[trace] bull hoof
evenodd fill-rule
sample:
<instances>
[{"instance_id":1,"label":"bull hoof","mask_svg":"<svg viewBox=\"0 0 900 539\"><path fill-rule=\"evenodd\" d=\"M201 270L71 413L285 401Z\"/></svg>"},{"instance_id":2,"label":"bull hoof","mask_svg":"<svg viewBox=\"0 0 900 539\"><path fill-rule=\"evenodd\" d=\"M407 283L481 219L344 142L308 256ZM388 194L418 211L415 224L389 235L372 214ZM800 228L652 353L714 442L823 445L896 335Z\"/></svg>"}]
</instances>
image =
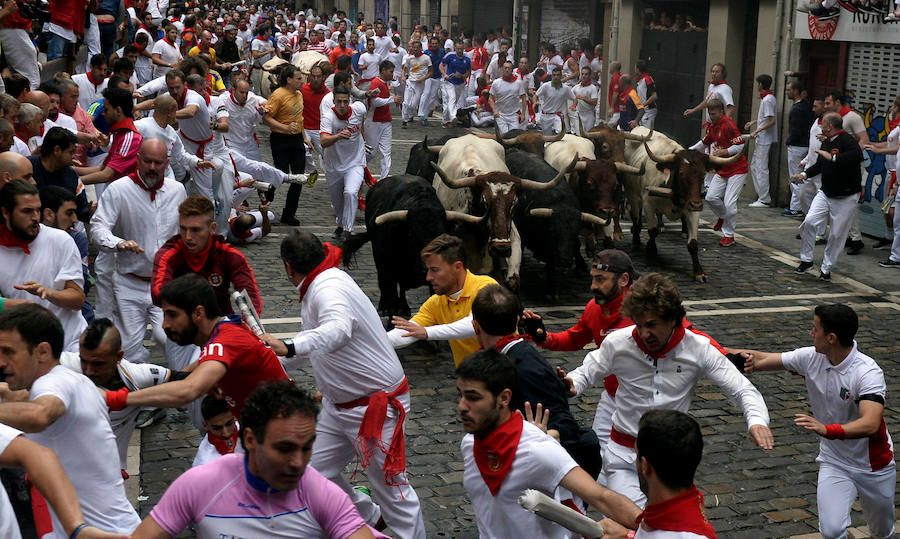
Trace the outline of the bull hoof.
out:
<instances>
[{"instance_id":1,"label":"bull hoof","mask_svg":"<svg viewBox=\"0 0 900 539\"><path fill-rule=\"evenodd\" d=\"M506 282L506 287L511 291L516 294L518 294L520 289L520 277L517 275L510 277Z\"/></svg>"},{"instance_id":2,"label":"bull hoof","mask_svg":"<svg viewBox=\"0 0 900 539\"><path fill-rule=\"evenodd\" d=\"M624 235L620 230L619 232L615 232L613 236L613 240L617 242L620 242L624 240Z\"/></svg>"},{"instance_id":3,"label":"bull hoof","mask_svg":"<svg viewBox=\"0 0 900 539\"><path fill-rule=\"evenodd\" d=\"M702 273L699 273L695 274L694 278L696 282L707 283L708 281L708 277L706 273L700 272Z\"/></svg>"}]
</instances>

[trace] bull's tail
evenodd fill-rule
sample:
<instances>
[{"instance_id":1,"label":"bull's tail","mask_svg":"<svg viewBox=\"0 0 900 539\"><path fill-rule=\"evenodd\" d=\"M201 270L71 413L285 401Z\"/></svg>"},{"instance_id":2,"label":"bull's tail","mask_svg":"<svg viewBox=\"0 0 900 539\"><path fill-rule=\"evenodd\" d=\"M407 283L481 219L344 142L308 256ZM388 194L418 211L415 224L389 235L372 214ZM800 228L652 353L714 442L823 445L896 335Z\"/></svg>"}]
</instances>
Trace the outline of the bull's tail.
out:
<instances>
[{"instance_id":1,"label":"bull's tail","mask_svg":"<svg viewBox=\"0 0 900 539\"><path fill-rule=\"evenodd\" d=\"M370 241L370 236L368 231L362 233L354 234L344 241L341 247L342 251L342 262L345 268L350 268L354 266L356 252L363 247L366 243Z\"/></svg>"}]
</instances>

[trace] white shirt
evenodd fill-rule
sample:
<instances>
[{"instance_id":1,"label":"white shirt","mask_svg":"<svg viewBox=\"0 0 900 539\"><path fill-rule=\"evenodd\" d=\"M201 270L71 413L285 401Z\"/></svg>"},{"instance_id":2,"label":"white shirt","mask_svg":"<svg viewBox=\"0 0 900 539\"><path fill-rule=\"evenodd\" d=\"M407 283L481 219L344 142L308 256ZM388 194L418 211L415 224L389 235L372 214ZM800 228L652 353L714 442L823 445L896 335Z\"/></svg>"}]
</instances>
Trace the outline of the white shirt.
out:
<instances>
[{"instance_id":1,"label":"white shirt","mask_svg":"<svg viewBox=\"0 0 900 539\"><path fill-rule=\"evenodd\" d=\"M224 104L229 120L229 131L224 134L227 145L233 148L242 148L255 143L254 138L255 130L262 117L256 108L261 104L265 104L266 100L252 92L248 92L247 102L242 106L235 101L230 93L224 93L214 99L213 102L220 101Z\"/></svg>"},{"instance_id":2,"label":"white shirt","mask_svg":"<svg viewBox=\"0 0 900 539\"><path fill-rule=\"evenodd\" d=\"M101 195L97 209L91 219L91 238L94 243L106 250L115 252L118 244L123 241L134 241L145 251L141 253L122 251L116 253L116 266L119 273L148 277L152 275L154 257L158 249L170 238L178 233L178 206L186 197L184 186L178 182L162 180L163 184L156 192L155 200L151 200L151 194L138 185L128 177L123 177L110 183Z\"/></svg>"},{"instance_id":3,"label":"white shirt","mask_svg":"<svg viewBox=\"0 0 900 539\"><path fill-rule=\"evenodd\" d=\"M502 64L500 64L498 55L494 54L485 69L485 72L490 80L499 79L502 77ZM507 54L507 59L509 59L511 55Z\"/></svg>"},{"instance_id":4,"label":"white shirt","mask_svg":"<svg viewBox=\"0 0 900 539\"><path fill-rule=\"evenodd\" d=\"M810 136L807 156L802 159L800 164L805 168L807 168L816 162L819 155L815 152L821 148L821 141L818 140L818 135L821 134L821 118L814 121L810 129ZM792 175L802 171L792 171ZM819 175L812 177L817 179L821 176Z\"/></svg>"},{"instance_id":5,"label":"white shirt","mask_svg":"<svg viewBox=\"0 0 900 539\"><path fill-rule=\"evenodd\" d=\"M18 136L13 136L13 144L9 150L20 154L27 157L33 155L27 143L21 140Z\"/></svg>"},{"instance_id":6,"label":"white shirt","mask_svg":"<svg viewBox=\"0 0 900 539\"><path fill-rule=\"evenodd\" d=\"M887 170L896 170L897 158L900 153L900 149L898 149L898 153L894 154L885 154L886 166ZM888 135L887 140L887 146L896 145L900 139L900 126L893 129Z\"/></svg>"},{"instance_id":7,"label":"white shirt","mask_svg":"<svg viewBox=\"0 0 900 539\"><path fill-rule=\"evenodd\" d=\"M323 149L323 157L331 170L342 172L354 167L360 167L365 166L365 145L360 131L362 127L367 111L366 107L362 103L356 102L350 105L349 117L346 121L338 118L332 107L321 111L320 135L335 135L345 128L350 130L352 136L348 139L339 139L332 145Z\"/></svg>"},{"instance_id":8,"label":"white shirt","mask_svg":"<svg viewBox=\"0 0 900 539\"><path fill-rule=\"evenodd\" d=\"M79 309L71 309L59 306L24 291L15 289L14 285L31 280L61 291L67 281L72 281L84 290L81 255L76 244L69 234L61 230L40 225L39 234L29 245L30 254L25 254L21 248L11 248L0 245L0 295L7 298L18 299L26 299L39 304L49 310L60 320L65 334L64 349L74 351L78 350L78 340L87 324Z\"/></svg>"},{"instance_id":9,"label":"white shirt","mask_svg":"<svg viewBox=\"0 0 900 539\"><path fill-rule=\"evenodd\" d=\"M500 42L498 38L493 40L486 40L483 46L489 54L496 54L500 49Z\"/></svg>"},{"instance_id":10,"label":"white shirt","mask_svg":"<svg viewBox=\"0 0 900 539\"><path fill-rule=\"evenodd\" d=\"M148 363L133 363L123 358L117 365L118 375L130 392L168 382L171 376L171 372L168 368ZM142 407L128 406L122 411L109 411L109 421L115 436L120 468L125 469L128 445L135 427L135 421ZM60 358L60 364L70 370L82 374L81 362L79 353L69 352L63 352ZM199 348L197 354L199 358Z\"/></svg>"},{"instance_id":11,"label":"white shirt","mask_svg":"<svg viewBox=\"0 0 900 539\"><path fill-rule=\"evenodd\" d=\"M205 146L205 155L207 159L216 156L224 158L228 161L228 150L225 143L225 131L211 131L213 139ZM211 117L211 121L217 122L222 118L230 118L226 103L229 99L230 93L224 93L213 98L208 106L208 112ZM229 130L230 128L230 119L229 121Z\"/></svg>"},{"instance_id":12,"label":"white shirt","mask_svg":"<svg viewBox=\"0 0 900 539\"><path fill-rule=\"evenodd\" d=\"M391 61L395 65L395 69L393 78L395 81L400 79L402 65L407 55L407 51L401 46L396 49L396 52L390 51L388 52L387 59Z\"/></svg>"},{"instance_id":13,"label":"white shirt","mask_svg":"<svg viewBox=\"0 0 900 539\"><path fill-rule=\"evenodd\" d=\"M347 402L398 386L404 378L403 369L396 354L387 337L380 319L371 301L348 274L337 268L330 268L319 274L309 286L301 305L302 324L305 329L293 338L297 356L285 361L285 368L291 368L302 360L310 359L317 385L324 397L333 403Z\"/></svg>"},{"instance_id":14,"label":"white shirt","mask_svg":"<svg viewBox=\"0 0 900 539\"><path fill-rule=\"evenodd\" d=\"M490 539L530 538L534 537L549 538L568 538L572 533L557 524L524 509L518 503L518 498L525 489L535 489L553 498L561 480L578 465L560 444L536 427L525 421L511 470L504 479L496 496L492 495L479 470L474 457L474 434L466 434L461 443L464 468L463 485L471 500L475 512L480 538Z\"/></svg>"},{"instance_id":15,"label":"white shirt","mask_svg":"<svg viewBox=\"0 0 900 539\"><path fill-rule=\"evenodd\" d=\"M251 52L266 51L266 53L258 57L253 60L253 66L260 67L267 61L272 58L272 52L274 48L271 42L268 40L254 38L251 43Z\"/></svg>"},{"instance_id":16,"label":"white shirt","mask_svg":"<svg viewBox=\"0 0 900 539\"><path fill-rule=\"evenodd\" d=\"M52 122L56 125L64 128L76 135L78 134L78 129L77 125L75 121L72 117L61 112L59 112L56 120ZM46 134L46 128L45 131Z\"/></svg>"},{"instance_id":17,"label":"white shirt","mask_svg":"<svg viewBox=\"0 0 900 539\"><path fill-rule=\"evenodd\" d=\"M776 100L773 94L768 94L761 100L758 112L757 127L766 122L770 117L776 119L776 123L766 129L759 132L755 142L758 144L774 144L777 140L777 123Z\"/></svg>"},{"instance_id":18,"label":"white shirt","mask_svg":"<svg viewBox=\"0 0 900 539\"><path fill-rule=\"evenodd\" d=\"M388 35L382 36L375 35L373 38L375 46L374 53L382 60L387 59L391 48L394 46L392 38Z\"/></svg>"},{"instance_id":19,"label":"white shirt","mask_svg":"<svg viewBox=\"0 0 900 539\"><path fill-rule=\"evenodd\" d=\"M151 58L139 53L137 60L134 67L134 72L140 84L144 84L153 78L153 69L154 65ZM142 28L139 28L135 34L144 33L148 35L149 37L147 48L152 54L155 44L154 36Z\"/></svg>"},{"instance_id":20,"label":"white shirt","mask_svg":"<svg viewBox=\"0 0 900 539\"><path fill-rule=\"evenodd\" d=\"M106 403L89 379L57 364L46 374L38 378L30 389L30 400L34 401L45 395L53 395L65 405L65 413L41 432L28 434L28 438L55 451L63 468L78 494L79 501L87 523L104 530L120 533L131 533L140 523L140 519L125 495L124 485L119 466L115 438L109 422ZM50 537L64 539L68 537L53 510L49 507L55 532Z\"/></svg>"},{"instance_id":21,"label":"white shirt","mask_svg":"<svg viewBox=\"0 0 900 539\"><path fill-rule=\"evenodd\" d=\"M493 81L491 87L490 93L494 96L497 110L501 115L512 115L522 110L522 97L525 93L524 85L521 81L507 82L501 78Z\"/></svg>"},{"instance_id":22,"label":"white shirt","mask_svg":"<svg viewBox=\"0 0 900 539\"><path fill-rule=\"evenodd\" d=\"M181 61L183 57L180 51L177 47L166 42L165 39L160 39L153 44L153 48L151 50L151 55L156 54L160 54L160 59L169 64L175 64ZM154 76L159 77L165 75L171 68L154 64Z\"/></svg>"},{"instance_id":23,"label":"white shirt","mask_svg":"<svg viewBox=\"0 0 900 539\"><path fill-rule=\"evenodd\" d=\"M372 79L378 76L381 58L378 54L374 53L371 54L366 52L360 55L358 64L359 64L361 71L361 79Z\"/></svg>"},{"instance_id":24,"label":"white shirt","mask_svg":"<svg viewBox=\"0 0 900 539\"><path fill-rule=\"evenodd\" d=\"M599 99L599 90L595 84L588 84L586 87L579 83L572 87L572 90L575 95L582 98L595 99ZM585 113L592 112L594 111L596 104L592 105L580 99L577 104L577 111Z\"/></svg>"},{"instance_id":25,"label":"white shirt","mask_svg":"<svg viewBox=\"0 0 900 539\"><path fill-rule=\"evenodd\" d=\"M203 437L191 466L192 467L196 467L205 464L222 456L222 455L209 440L209 433ZM239 436L234 449L234 454L244 454L245 452L240 440ZM236 421L235 428L240 428Z\"/></svg>"},{"instance_id":26,"label":"white shirt","mask_svg":"<svg viewBox=\"0 0 900 539\"><path fill-rule=\"evenodd\" d=\"M638 348L632 334L635 328L631 326L612 332L605 338L600 347L586 356L582 365L569 373L578 393L601 382L606 375L616 374L620 382L616 395L616 409L612 418L613 427L624 434L636 437L641 416L650 409L665 409L685 412L689 409L697 384L701 377L707 377L715 383L736 407L743 411L748 427L759 424L768 426L769 415L761 394L710 342L709 338L685 330L683 339L656 362Z\"/></svg>"},{"instance_id":27,"label":"white shirt","mask_svg":"<svg viewBox=\"0 0 900 539\"><path fill-rule=\"evenodd\" d=\"M15 539L21 539L21 533L17 523L17 519L10 502L5 488L0 488L0 537ZM24 434L20 431L1 423L0 424L0 456L4 453L11 442L18 436Z\"/></svg>"},{"instance_id":28,"label":"white shirt","mask_svg":"<svg viewBox=\"0 0 900 539\"><path fill-rule=\"evenodd\" d=\"M724 83L716 85L711 83L709 83L705 98L707 102L713 98L717 98L722 100L725 106L725 112L727 112L727 106L734 106L733 92L730 86ZM710 122L708 111L704 108L704 122Z\"/></svg>"},{"instance_id":29,"label":"white shirt","mask_svg":"<svg viewBox=\"0 0 900 539\"><path fill-rule=\"evenodd\" d=\"M428 76L429 69L432 65L430 57L424 53L417 57L411 54L407 54L403 60L403 64L406 68L407 72L407 80L413 82L418 82L426 80Z\"/></svg>"},{"instance_id":30,"label":"white shirt","mask_svg":"<svg viewBox=\"0 0 900 539\"><path fill-rule=\"evenodd\" d=\"M564 112L568 101L574 100L574 93L573 88L563 84L559 89L553 87L552 83L544 83L538 89L536 93L540 101L542 114L554 114Z\"/></svg>"},{"instance_id":31,"label":"white shirt","mask_svg":"<svg viewBox=\"0 0 900 539\"><path fill-rule=\"evenodd\" d=\"M179 119L180 133L185 142L189 142L196 141L201 142L208 141L211 137L213 133L210 126L210 110L204 98L195 91L188 89L185 98L183 106L196 105L198 110L193 117L187 118Z\"/></svg>"},{"instance_id":32,"label":"white shirt","mask_svg":"<svg viewBox=\"0 0 900 539\"><path fill-rule=\"evenodd\" d=\"M196 156L185 151L183 143L181 138L172 126L168 125L164 128L159 125L153 117L146 117L135 122L135 126L141 134L143 140L148 140L153 138L157 138L165 141L168 151L167 153L170 159L169 168L171 172L173 162L185 169L193 169L202 160ZM167 174L167 178L174 179L174 174Z\"/></svg>"},{"instance_id":33,"label":"white shirt","mask_svg":"<svg viewBox=\"0 0 900 539\"><path fill-rule=\"evenodd\" d=\"M79 103L83 109L87 110L93 102L102 98L102 92L106 87L106 83L108 79L104 78L98 85L94 85L88 78L87 73L79 73L71 76L71 80L79 87Z\"/></svg>"},{"instance_id":34,"label":"white shirt","mask_svg":"<svg viewBox=\"0 0 900 539\"><path fill-rule=\"evenodd\" d=\"M781 354L784 368L802 375L807 387L812 414L817 420L825 424L846 424L859 418L859 398L867 395L885 398L886 386L882 370L872 358L860 352L855 340L851 352L840 364L833 366L824 354L817 353L814 347L806 347ZM830 440L820 436L820 451L816 461L865 472L873 470L872 458L885 457L890 466L894 465L892 454L893 445L882 418L881 428L877 434L866 438Z\"/></svg>"}]
</instances>

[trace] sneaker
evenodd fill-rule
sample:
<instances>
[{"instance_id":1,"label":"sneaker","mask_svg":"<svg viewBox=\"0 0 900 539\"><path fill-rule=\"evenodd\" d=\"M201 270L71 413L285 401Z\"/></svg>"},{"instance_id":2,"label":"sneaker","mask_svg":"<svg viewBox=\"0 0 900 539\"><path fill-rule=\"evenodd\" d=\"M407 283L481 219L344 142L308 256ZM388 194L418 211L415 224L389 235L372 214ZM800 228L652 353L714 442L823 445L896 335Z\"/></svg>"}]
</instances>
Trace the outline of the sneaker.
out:
<instances>
[{"instance_id":1,"label":"sneaker","mask_svg":"<svg viewBox=\"0 0 900 539\"><path fill-rule=\"evenodd\" d=\"M893 13L891 13L884 17L884 22L886 23L900 21L900 17Z\"/></svg>"},{"instance_id":2,"label":"sneaker","mask_svg":"<svg viewBox=\"0 0 900 539\"><path fill-rule=\"evenodd\" d=\"M154 409L149 409L140 411L135 421L135 426L140 429L148 427L166 417L168 411L164 408L158 408Z\"/></svg>"},{"instance_id":3,"label":"sneaker","mask_svg":"<svg viewBox=\"0 0 900 539\"><path fill-rule=\"evenodd\" d=\"M879 262L879 266L887 268L900 268L900 261L895 261L889 258Z\"/></svg>"},{"instance_id":4,"label":"sneaker","mask_svg":"<svg viewBox=\"0 0 900 539\"><path fill-rule=\"evenodd\" d=\"M847 255L856 255L860 253L864 246L864 242L858 240L852 242L848 248Z\"/></svg>"},{"instance_id":5,"label":"sneaker","mask_svg":"<svg viewBox=\"0 0 900 539\"><path fill-rule=\"evenodd\" d=\"M758 200L754 202L749 204L748 207L756 208L760 208L769 207L772 205L768 202L764 202L760 200Z\"/></svg>"},{"instance_id":6,"label":"sneaker","mask_svg":"<svg viewBox=\"0 0 900 539\"><path fill-rule=\"evenodd\" d=\"M402 121L401 128L407 128L407 121Z\"/></svg>"},{"instance_id":7,"label":"sneaker","mask_svg":"<svg viewBox=\"0 0 900 539\"><path fill-rule=\"evenodd\" d=\"M821 272L818 278L818 280L823 281L831 281L831 274L823 271L824 272Z\"/></svg>"},{"instance_id":8,"label":"sneaker","mask_svg":"<svg viewBox=\"0 0 900 539\"><path fill-rule=\"evenodd\" d=\"M795 268L794 272L800 274L804 273L813 267L813 262L811 262L801 261L799 265Z\"/></svg>"},{"instance_id":9,"label":"sneaker","mask_svg":"<svg viewBox=\"0 0 900 539\"><path fill-rule=\"evenodd\" d=\"M723 223L723 219L719 218L713 227L713 231L717 231L721 230Z\"/></svg>"},{"instance_id":10,"label":"sneaker","mask_svg":"<svg viewBox=\"0 0 900 539\"><path fill-rule=\"evenodd\" d=\"M795 218L803 216L803 212L799 210L792 210L788 208L785 208L781 215L785 217Z\"/></svg>"},{"instance_id":11,"label":"sneaker","mask_svg":"<svg viewBox=\"0 0 900 539\"><path fill-rule=\"evenodd\" d=\"M332 234L332 238L334 239L338 239L341 237L342 229L340 226L337 226L333 232Z\"/></svg>"},{"instance_id":12,"label":"sneaker","mask_svg":"<svg viewBox=\"0 0 900 539\"><path fill-rule=\"evenodd\" d=\"M724 247L728 247L732 246L736 244L735 239L732 237L724 237L719 240L719 245Z\"/></svg>"},{"instance_id":13,"label":"sneaker","mask_svg":"<svg viewBox=\"0 0 900 539\"><path fill-rule=\"evenodd\" d=\"M306 181L307 187L313 187L317 180L319 174L317 170L314 170L314 171L307 175L307 177Z\"/></svg>"},{"instance_id":14,"label":"sneaker","mask_svg":"<svg viewBox=\"0 0 900 539\"><path fill-rule=\"evenodd\" d=\"M823 237L817 236L815 240L815 245L823 245L827 244L827 238Z\"/></svg>"}]
</instances>

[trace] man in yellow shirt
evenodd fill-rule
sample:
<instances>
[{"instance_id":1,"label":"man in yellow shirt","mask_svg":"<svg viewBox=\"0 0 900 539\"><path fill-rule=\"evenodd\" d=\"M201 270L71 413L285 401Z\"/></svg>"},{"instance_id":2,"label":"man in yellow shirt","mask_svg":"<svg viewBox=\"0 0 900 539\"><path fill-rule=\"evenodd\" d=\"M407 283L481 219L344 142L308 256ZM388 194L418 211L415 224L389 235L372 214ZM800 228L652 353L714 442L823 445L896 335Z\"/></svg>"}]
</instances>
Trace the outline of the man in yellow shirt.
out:
<instances>
[{"instance_id":1,"label":"man in yellow shirt","mask_svg":"<svg viewBox=\"0 0 900 539\"><path fill-rule=\"evenodd\" d=\"M271 129L270 142L274 166L285 173L303 174L305 167L306 150L303 129L303 98L300 89L303 83L300 69L291 65L284 65L279 76L279 86L270 96L266 105L266 113L261 121ZM296 215L302 188L301 184L293 183L289 188L280 220L283 225L299 226L299 221Z\"/></svg>"},{"instance_id":2,"label":"man in yellow shirt","mask_svg":"<svg viewBox=\"0 0 900 539\"><path fill-rule=\"evenodd\" d=\"M472 324L471 306L480 288L497 283L489 276L472 274L465 268L465 255L462 241L454 236L442 234L430 242L420 253L427 269L426 278L435 293L423 303L418 313L409 320L394 316L392 320L394 327L387 335L395 348L404 347L418 340L448 340L457 366L467 356L480 349Z\"/></svg>"},{"instance_id":3,"label":"man in yellow shirt","mask_svg":"<svg viewBox=\"0 0 900 539\"><path fill-rule=\"evenodd\" d=\"M199 43L188 51L188 56L193 56L198 55L201 51L209 54L212 61L211 69L218 67L216 61L216 50L212 47L211 42L212 34L208 31L204 30L200 35Z\"/></svg>"}]
</instances>

